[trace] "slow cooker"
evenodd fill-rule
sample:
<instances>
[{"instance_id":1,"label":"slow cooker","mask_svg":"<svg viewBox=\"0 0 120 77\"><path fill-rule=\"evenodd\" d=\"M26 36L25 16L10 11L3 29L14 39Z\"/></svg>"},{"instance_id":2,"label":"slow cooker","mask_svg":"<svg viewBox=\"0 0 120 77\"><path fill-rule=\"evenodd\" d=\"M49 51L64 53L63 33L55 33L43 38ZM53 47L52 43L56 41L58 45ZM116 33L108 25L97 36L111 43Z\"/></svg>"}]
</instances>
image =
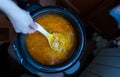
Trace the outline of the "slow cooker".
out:
<instances>
[{"instance_id":1,"label":"slow cooker","mask_svg":"<svg viewBox=\"0 0 120 77\"><path fill-rule=\"evenodd\" d=\"M48 66L42 65L34 61L28 53L27 50L25 43L25 35L21 33L17 34L17 37L16 37L14 42L12 46L15 52L17 59L22 66L32 73L35 74L39 72L50 73L55 73L62 72L66 74L72 74L76 72L78 69L79 71L80 65L80 60L79 60L84 50L85 41L85 37L84 30L82 25L82 21L81 23L78 18L69 11L67 9L59 7L53 6L46 7L42 7L38 4L39 5L34 4L30 4L25 7L26 10L30 11L31 15L34 21L34 18L40 15L49 14L47 13L52 14L56 14L62 16L68 20L73 26L77 34L77 45L74 52L68 61L59 65L55 66Z\"/></svg>"}]
</instances>

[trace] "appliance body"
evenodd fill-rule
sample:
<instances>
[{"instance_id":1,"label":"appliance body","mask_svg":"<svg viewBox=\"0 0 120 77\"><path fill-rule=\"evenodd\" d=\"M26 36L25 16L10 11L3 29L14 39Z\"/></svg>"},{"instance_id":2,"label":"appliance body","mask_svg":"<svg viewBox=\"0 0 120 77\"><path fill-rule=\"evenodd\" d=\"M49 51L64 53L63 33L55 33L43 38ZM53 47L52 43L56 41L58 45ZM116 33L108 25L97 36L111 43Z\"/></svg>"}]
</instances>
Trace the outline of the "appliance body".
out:
<instances>
[{"instance_id":1,"label":"appliance body","mask_svg":"<svg viewBox=\"0 0 120 77\"><path fill-rule=\"evenodd\" d=\"M30 11L31 15L33 18L34 19L37 15L47 13L49 12L50 13L58 12L59 14L61 13L62 15L62 13L69 17L71 17L69 18L75 21L73 22L77 25L76 29L78 38L77 41L78 39L77 43L78 42L76 49L76 52L72 55L75 57L73 57L65 64L58 66L44 66L37 63L28 55L25 44L25 35L20 33L21 34L17 34L17 37L16 37L12 46L14 51L15 51L16 56L19 63L29 71L34 74L37 74L39 72L51 73L55 73L62 72L68 75L73 74L78 70L79 70L80 66L80 62L79 60L81 56L83 51L84 51L85 39L85 35L84 30L79 20L70 12L66 9L65 8L53 7L45 7L45 8L40 6L39 4L26 4L29 6L25 6L25 9L29 11Z\"/></svg>"}]
</instances>

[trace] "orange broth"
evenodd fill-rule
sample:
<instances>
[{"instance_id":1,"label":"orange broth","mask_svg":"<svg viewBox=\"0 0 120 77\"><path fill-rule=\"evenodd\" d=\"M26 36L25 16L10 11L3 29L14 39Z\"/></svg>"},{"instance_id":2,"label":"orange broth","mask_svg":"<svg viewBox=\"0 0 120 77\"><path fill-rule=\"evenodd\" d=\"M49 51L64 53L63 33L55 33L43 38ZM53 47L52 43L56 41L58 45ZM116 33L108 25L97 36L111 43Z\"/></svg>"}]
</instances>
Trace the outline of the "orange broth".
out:
<instances>
[{"instance_id":1,"label":"orange broth","mask_svg":"<svg viewBox=\"0 0 120 77\"><path fill-rule=\"evenodd\" d=\"M35 33L29 34L26 35L26 45L29 53L33 59L42 64L47 65L56 65L62 63L68 59L72 54L76 45L76 34L72 26L65 18L61 17L62 16L47 14L49 15L45 15L40 17L35 20L35 21L41 25L50 33L54 33L54 32L63 34L67 40L67 43L65 47L65 50L59 51L55 51L52 49L51 48L49 45L47 38L39 32L37 30Z\"/></svg>"}]
</instances>

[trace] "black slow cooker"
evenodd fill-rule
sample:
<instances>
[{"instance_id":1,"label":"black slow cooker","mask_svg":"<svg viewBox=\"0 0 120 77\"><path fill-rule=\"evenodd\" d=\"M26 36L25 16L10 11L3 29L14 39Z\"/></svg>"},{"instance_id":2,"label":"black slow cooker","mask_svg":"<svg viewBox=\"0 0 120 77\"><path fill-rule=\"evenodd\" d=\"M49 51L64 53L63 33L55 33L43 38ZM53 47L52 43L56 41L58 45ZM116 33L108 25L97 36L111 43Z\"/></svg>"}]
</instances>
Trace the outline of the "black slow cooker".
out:
<instances>
[{"instance_id":1,"label":"black slow cooker","mask_svg":"<svg viewBox=\"0 0 120 77\"><path fill-rule=\"evenodd\" d=\"M61 64L56 66L48 66L42 65L33 60L29 54L28 54L25 42L25 35L20 33L18 34L17 35L17 36L13 44L13 48L17 57L18 60L20 64L24 66L27 70L34 74L35 74L39 72L52 73L60 72L64 72L66 74L72 74L77 71L80 67L80 62L79 60L84 49L85 40L85 36L83 28L81 23L76 16L75 16L69 11L67 9L53 6L46 7L42 7L39 5L30 5L26 7L26 10L30 11L31 13L32 18L34 19L39 16L47 14L56 14L61 16L67 19L73 26L73 27L75 30L77 34L77 45L73 54L71 58L64 63Z\"/></svg>"}]
</instances>

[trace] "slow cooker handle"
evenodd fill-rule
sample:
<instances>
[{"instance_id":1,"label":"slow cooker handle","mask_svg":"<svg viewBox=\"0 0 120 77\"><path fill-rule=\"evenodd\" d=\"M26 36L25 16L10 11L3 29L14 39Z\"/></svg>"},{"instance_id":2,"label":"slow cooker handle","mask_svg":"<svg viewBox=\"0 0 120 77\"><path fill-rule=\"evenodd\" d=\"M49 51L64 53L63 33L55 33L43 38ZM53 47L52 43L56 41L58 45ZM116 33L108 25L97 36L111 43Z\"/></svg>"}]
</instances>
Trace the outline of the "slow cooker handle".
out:
<instances>
[{"instance_id":1,"label":"slow cooker handle","mask_svg":"<svg viewBox=\"0 0 120 77\"><path fill-rule=\"evenodd\" d=\"M73 74L79 70L80 66L80 61L77 61L72 67L64 71L64 74L69 75Z\"/></svg>"},{"instance_id":2,"label":"slow cooker handle","mask_svg":"<svg viewBox=\"0 0 120 77\"><path fill-rule=\"evenodd\" d=\"M35 11L36 10L41 8L41 5L39 4L34 4L36 3L32 4L27 2L28 1L21 0L17 0L17 2L18 6L25 10L29 11L31 13Z\"/></svg>"}]
</instances>

